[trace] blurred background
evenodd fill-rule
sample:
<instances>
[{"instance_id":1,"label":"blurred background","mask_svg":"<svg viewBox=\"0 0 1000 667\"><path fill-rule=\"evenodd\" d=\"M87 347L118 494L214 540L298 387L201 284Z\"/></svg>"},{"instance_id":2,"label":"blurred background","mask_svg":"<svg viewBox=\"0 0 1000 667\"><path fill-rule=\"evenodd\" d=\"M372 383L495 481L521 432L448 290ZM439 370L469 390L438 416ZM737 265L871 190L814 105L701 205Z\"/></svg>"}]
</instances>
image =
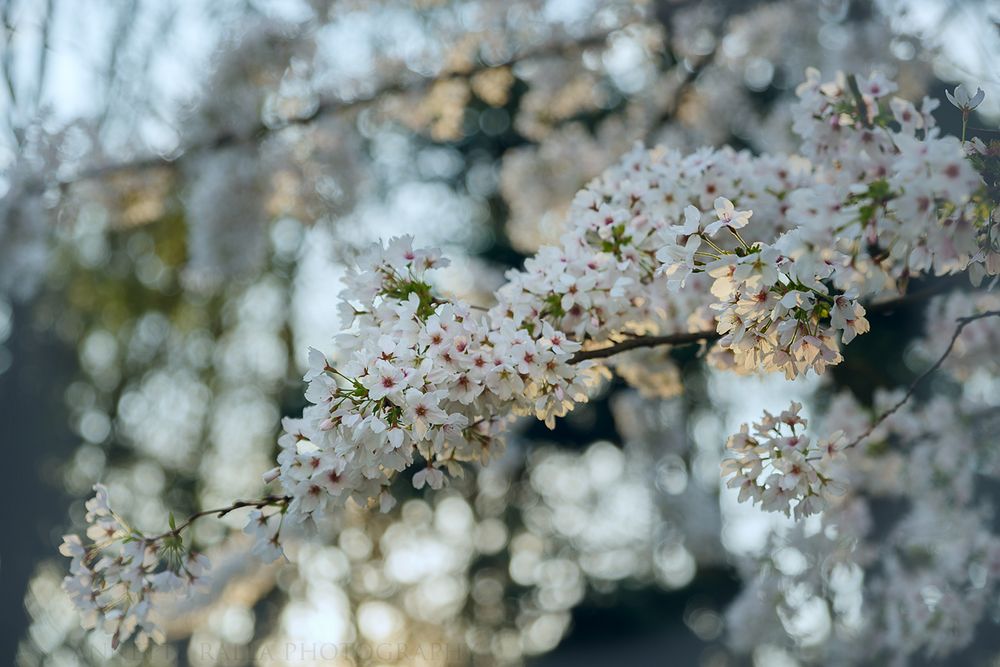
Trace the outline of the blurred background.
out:
<instances>
[{"instance_id":1,"label":"blurred background","mask_svg":"<svg viewBox=\"0 0 1000 667\"><path fill-rule=\"evenodd\" d=\"M439 277L441 290L486 303L508 269L559 236L573 193L637 142L682 149L729 144L756 152L793 152L789 106L806 67L885 72L899 81L901 96L916 100L962 81L988 93L971 125L995 128L1000 112L998 8L995 2L930 0L647 0L0 0L0 427L6 470L0 564L0 663L29 666L325 664L488 665L796 665L783 643L820 643L830 627L821 615L742 651L725 635L724 612L741 588L740 561L760 554L779 523L720 494L718 465L726 435L739 422L816 391L816 383L717 376L696 363L693 350L673 352L681 372L648 378L646 396L617 381L551 431L527 421L516 431L504 460L436 494L413 491L390 515L347 513L317 542L291 546L292 562L262 567L233 532L243 517L198 523L194 539L212 558L217 580L213 589L173 610L168 643L143 656L128 648L112 654L107 637L86 635L59 587L66 562L55 553L62 534L80 525L91 486L101 480L138 526L158 529L166 517L262 493L261 472L272 466L279 418L303 409L301 378L308 346L330 349L340 275L359 247L403 232L444 249L454 264ZM834 377L870 397L871 386L911 377L902 350L919 312L901 308L855 346L859 352ZM959 111L945 104L936 113L946 132L960 127ZM1000 653L988 642L976 646L978 658Z\"/></svg>"}]
</instances>

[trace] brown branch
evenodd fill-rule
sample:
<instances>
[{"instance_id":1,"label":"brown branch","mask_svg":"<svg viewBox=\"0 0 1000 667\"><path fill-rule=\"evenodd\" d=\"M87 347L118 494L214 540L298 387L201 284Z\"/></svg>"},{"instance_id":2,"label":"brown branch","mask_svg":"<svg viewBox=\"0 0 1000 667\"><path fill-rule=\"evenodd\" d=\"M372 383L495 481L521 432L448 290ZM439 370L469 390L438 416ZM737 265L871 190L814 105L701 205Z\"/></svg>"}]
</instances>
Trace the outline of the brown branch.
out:
<instances>
[{"instance_id":1,"label":"brown branch","mask_svg":"<svg viewBox=\"0 0 1000 667\"><path fill-rule=\"evenodd\" d=\"M967 316L956 319L958 323L945 350L935 363L913 381L902 398L875 419L869 428L845 446L844 448L850 448L859 444L873 433L876 428L897 411L912 398L919 385L927 378L940 368L953 349L957 340L966 326L972 322L985 318L1000 316L1000 310L993 310Z\"/></svg>"},{"instance_id":2,"label":"brown branch","mask_svg":"<svg viewBox=\"0 0 1000 667\"><path fill-rule=\"evenodd\" d=\"M570 359L570 363L578 363L584 361L607 358L620 353L636 349L669 345L678 346L717 340L722 336L716 331L691 332L652 336L635 335L619 342L600 348L579 351ZM932 296L948 291L956 285L956 280L942 279L928 287L915 292L872 304L866 307L866 314L874 314L891 311L899 307L926 300Z\"/></svg>"},{"instance_id":3,"label":"brown branch","mask_svg":"<svg viewBox=\"0 0 1000 667\"><path fill-rule=\"evenodd\" d=\"M714 331L693 332L654 336L634 336L605 347L579 351L570 359L570 363L578 363L583 361L606 358L624 352L635 349L668 345L677 346L718 339L722 335Z\"/></svg>"}]
</instances>

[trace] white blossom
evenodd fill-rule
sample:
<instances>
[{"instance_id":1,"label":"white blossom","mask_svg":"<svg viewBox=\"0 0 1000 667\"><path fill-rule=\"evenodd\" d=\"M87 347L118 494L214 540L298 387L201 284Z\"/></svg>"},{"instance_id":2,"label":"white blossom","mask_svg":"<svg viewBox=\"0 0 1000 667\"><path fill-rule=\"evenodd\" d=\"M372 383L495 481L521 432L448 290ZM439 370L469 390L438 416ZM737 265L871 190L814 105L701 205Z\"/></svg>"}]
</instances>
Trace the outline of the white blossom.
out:
<instances>
[{"instance_id":1,"label":"white blossom","mask_svg":"<svg viewBox=\"0 0 1000 667\"><path fill-rule=\"evenodd\" d=\"M976 92L972 93L962 84L958 84L952 92L945 90L945 95L951 104L964 112L968 112L978 107L985 98L985 93L981 88L977 87Z\"/></svg>"}]
</instances>

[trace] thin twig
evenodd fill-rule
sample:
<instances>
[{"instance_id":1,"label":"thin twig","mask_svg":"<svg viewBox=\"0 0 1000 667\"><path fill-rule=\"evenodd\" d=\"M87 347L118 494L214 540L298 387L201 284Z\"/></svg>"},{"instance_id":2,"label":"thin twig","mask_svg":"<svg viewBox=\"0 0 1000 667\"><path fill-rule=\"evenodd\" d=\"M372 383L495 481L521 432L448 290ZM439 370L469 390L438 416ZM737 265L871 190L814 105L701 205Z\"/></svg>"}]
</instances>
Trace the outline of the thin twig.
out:
<instances>
[{"instance_id":1,"label":"thin twig","mask_svg":"<svg viewBox=\"0 0 1000 667\"><path fill-rule=\"evenodd\" d=\"M0 15L0 29L3 33L3 51L0 55L0 74L3 78L6 86L6 93L9 99L6 112L6 120L10 131L17 141L19 146L21 138L18 132L15 119L18 105L17 93L13 76L13 59L14 49L12 45L15 30L10 20L12 2L8 2L3 5L3 9Z\"/></svg>"},{"instance_id":2,"label":"thin twig","mask_svg":"<svg viewBox=\"0 0 1000 667\"><path fill-rule=\"evenodd\" d=\"M917 388L925 379L938 370L952 351L958 338L966 326L972 322L989 317L1000 316L1000 310L992 310L956 319L958 323L945 350L932 366L914 380L902 398L890 408L877 417L869 428L844 447L845 449L853 447L859 444L873 433L876 428L897 411L912 398Z\"/></svg>"},{"instance_id":3,"label":"thin twig","mask_svg":"<svg viewBox=\"0 0 1000 667\"><path fill-rule=\"evenodd\" d=\"M860 120L864 127L871 128L872 124L868 116L867 106L861 92L855 75L851 74L847 78L848 87L854 99Z\"/></svg>"},{"instance_id":4,"label":"thin twig","mask_svg":"<svg viewBox=\"0 0 1000 667\"><path fill-rule=\"evenodd\" d=\"M187 519L170 530L151 538L147 538L148 541L158 541L167 537L178 535L200 518L211 516L221 518L238 509L252 507L256 509L261 509L265 507L284 505L291 501L291 496L277 496L272 495L261 498L247 501L236 501L225 507L199 511L191 515Z\"/></svg>"},{"instance_id":5,"label":"thin twig","mask_svg":"<svg viewBox=\"0 0 1000 667\"><path fill-rule=\"evenodd\" d=\"M34 92L34 98L33 111L37 113L42 101L42 96L46 82L51 44L52 33L54 28L56 11L55 6L55 0L46 0L42 32L42 42L39 51L36 76L36 88Z\"/></svg>"}]
</instances>

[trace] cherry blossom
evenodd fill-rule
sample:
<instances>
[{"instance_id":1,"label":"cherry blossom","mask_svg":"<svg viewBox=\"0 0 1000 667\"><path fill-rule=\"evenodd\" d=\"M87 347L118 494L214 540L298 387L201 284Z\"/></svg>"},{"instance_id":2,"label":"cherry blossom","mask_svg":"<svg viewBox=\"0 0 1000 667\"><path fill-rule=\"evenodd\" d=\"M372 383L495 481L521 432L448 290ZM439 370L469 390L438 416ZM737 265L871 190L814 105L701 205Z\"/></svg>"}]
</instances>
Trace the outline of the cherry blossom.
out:
<instances>
[{"instance_id":1,"label":"cherry blossom","mask_svg":"<svg viewBox=\"0 0 1000 667\"><path fill-rule=\"evenodd\" d=\"M100 627L111 635L114 647L134 636L141 651L151 642L162 643L165 637L152 614L154 600L161 595L184 595L201 583L209 568L208 560L204 556L184 547L177 534L173 532L157 537L148 537L125 523L110 507L108 489L100 484L94 486L95 496L86 503L88 528L86 534L90 542L84 543L78 535L65 535L59 550L61 554L71 559L70 574L64 579L63 587L82 615L84 628Z\"/></svg>"},{"instance_id":2,"label":"cherry blossom","mask_svg":"<svg viewBox=\"0 0 1000 667\"><path fill-rule=\"evenodd\" d=\"M968 112L978 107L985 98L985 93L981 88L977 87L976 93L971 93L962 83L955 87L953 92L945 90L945 94L949 102L957 108L964 112Z\"/></svg>"},{"instance_id":3,"label":"cherry blossom","mask_svg":"<svg viewBox=\"0 0 1000 667\"><path fill-rule=\"evenodd\" d=\"M802 518L823 511L830 500L845 493L845 485L833 477L829 469L844 445L841 433L836 433L815 443L803 432L809 423L799 415L802 405L793 402L788 409L776 416L766 411L760 422L754 424L752 433L746 423L727 443L729 457L722 462L722 473L728 487L739 489L739 501L751 500L761 505L762 509Z\"/></svg>"}]
</instances>

